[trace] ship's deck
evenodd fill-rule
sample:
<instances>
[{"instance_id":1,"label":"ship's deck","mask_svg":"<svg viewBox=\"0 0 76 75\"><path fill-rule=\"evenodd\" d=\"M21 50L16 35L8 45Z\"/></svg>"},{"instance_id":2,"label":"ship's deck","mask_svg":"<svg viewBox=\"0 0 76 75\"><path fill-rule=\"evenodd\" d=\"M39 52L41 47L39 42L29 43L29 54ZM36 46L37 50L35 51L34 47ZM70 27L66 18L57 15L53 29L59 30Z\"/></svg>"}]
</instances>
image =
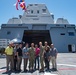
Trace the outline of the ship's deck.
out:
<instances>
[{"instance_id":1,"label":"ship's deck","mask_svg":"<svg viewBox=\"0 0 76 75\"><path fill-rule=\"evenodd\" d=\"M32 73L24 73L23 71L19 73L15 73L15 72L9 72L7 73L5 72L6 71L6 59L5 59L5 56L0 56L0 75L76 75L76 53L60 53L58 54L58 58L57 58L57 65L59 66L57 68L58 68L58 71L55 72L51 71L49 74L48 72L44 72L44 73L39 73L39 71L36 71ZM22 64L22 68L23 68L23 64ZM51 68L51 64L50 64L50 68ZM51 63L51 62L50 62Z\"/></svg>"}]
</instances>

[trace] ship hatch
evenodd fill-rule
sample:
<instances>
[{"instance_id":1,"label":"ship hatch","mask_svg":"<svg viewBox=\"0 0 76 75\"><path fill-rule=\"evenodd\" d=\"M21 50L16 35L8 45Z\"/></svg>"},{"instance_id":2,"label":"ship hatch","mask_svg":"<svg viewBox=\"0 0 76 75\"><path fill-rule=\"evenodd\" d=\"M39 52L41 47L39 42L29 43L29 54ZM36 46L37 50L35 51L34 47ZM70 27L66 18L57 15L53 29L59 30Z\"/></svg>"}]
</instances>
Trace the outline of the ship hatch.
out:
<instances>
[{"instance_id":1,"label":"ship hatch","mask_svg":"<svg viewBox=\"0 0 76 75\"><path fill-rule=\"evenodd\" d=\"M23 40L26 44L27 43L31 44L32 42L36 44L37 44L41 41L43 44L44 46L44 42L47 41L49 45L52 43L50 35L49 30L25 30L23 36Z\"/></svg>"}]
</instances>

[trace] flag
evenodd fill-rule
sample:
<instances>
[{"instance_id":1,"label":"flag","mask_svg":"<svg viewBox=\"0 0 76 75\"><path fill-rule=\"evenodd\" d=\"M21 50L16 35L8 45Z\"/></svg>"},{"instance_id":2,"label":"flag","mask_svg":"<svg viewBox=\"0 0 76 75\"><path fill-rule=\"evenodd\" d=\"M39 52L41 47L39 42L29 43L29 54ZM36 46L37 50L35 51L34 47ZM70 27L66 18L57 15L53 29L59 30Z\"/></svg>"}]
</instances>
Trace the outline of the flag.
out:
<instances>
[{"instance_id":1,"label":"flag","mask_svg":"<svg viewBox=\"0 0 76 75\"><path fill-rule=\"evenodd\" d=\"M25 2L21 2L20 5L20 7L24 10L26 10L26 7Z\"/></svg>"},{"instance_id":2,"label":"flag","mask_svg":"<svg viewBox=\"0 0 76 75\"><path fill-rule=\"evenodd\" d=\"M26 11L26 6L24 0L17 0L16 5L16 9L19 10L18 7L18 5L24 10Z\"/></svg>"},{"instance_id":3,"label":"flag","mask_svg":"<svg viewBox=\"0 0 76 75\"><path fill-rule=\"evenodd\" d=\"M24 2L24 0L18 0L18 2Z\"/></svg>"},{"instance_id":4,"label":"flag","mask_svg":"<svg viewBox=\"0 0 76 75\"><path fill-rule=\"evenodd\" d=\"M18 7L18 1L16 4L16 9L19 10Z\"/></svg>"}]
</instances>

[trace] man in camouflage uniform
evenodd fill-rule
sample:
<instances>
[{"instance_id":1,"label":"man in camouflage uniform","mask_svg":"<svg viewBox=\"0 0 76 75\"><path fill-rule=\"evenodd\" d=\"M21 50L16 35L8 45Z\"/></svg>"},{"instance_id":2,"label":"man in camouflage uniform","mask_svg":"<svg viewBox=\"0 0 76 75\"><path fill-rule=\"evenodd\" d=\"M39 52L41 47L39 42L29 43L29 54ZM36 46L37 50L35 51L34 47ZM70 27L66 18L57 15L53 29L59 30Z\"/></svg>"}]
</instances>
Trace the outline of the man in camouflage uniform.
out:
<instances>
[{"instance_id":1,"label":"man in camouflage uniform","mask_svg":"<svg viewBox=\"0 0 76 75\"><path fill-rule=\"evenodd\" d=\"M29 70L32 71L34 70L34 66L35 58L35 52L34 43L31 43L31 46L29 50Z\"/></svg>"},{"instance_id":2,"label":"man in camouflage uniform","mask_svg":"<svg viewBox=\"0 0 76 75\"><path fill-rule=\"evenodd\" d=\"M42 42L39 42L40 48L39 46L40 50L40 61L41 67L40 72L44 71L44 47L42 46Z\"/></svg>"},{"instance_id":3,"label":"man in camouflage uniform","mask_svg":"<svg viewBox=\"0 0 76 75\"><path fill-rule=\"evenodd\" d=\"M47 41L45 41L44 44L44 48L49 47L50 48Z\"/></svg>"}]
</instances>

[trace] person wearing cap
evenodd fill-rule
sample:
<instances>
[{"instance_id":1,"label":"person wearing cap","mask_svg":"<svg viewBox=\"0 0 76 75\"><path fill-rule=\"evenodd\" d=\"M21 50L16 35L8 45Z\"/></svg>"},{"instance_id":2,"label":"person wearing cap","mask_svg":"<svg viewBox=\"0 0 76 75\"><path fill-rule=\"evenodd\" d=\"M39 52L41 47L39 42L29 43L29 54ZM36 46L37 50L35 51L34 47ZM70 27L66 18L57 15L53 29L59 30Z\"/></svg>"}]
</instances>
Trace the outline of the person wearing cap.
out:
<instances>
[{"instance_id":1,"label":"person wearing cap","mask_svg":"<svg viewBox=\"0 0 76 75\"><path fill-rule=\"evenodd\" d=\"M52 65L52 70L56 71L57 69L57 65L56 61L58 52L56 48L55 48L53 44L51 44L50 53Z\"/></svg>"},{"instance_id":2,"label":"person wearing cap","mask_svg":"<svg viewBox=\"0 0 76 75\"><path fill-rule=\"evenodd\" d=\"M14 68L13 57L13 43L9 43L9 47L8 45L6 49L5 48L6 60L6 65L7 63L6 67L7 65L6 71L9 71L9 66L10 64L10 69L12 72Z\"/></svg>"}]
</instances>

